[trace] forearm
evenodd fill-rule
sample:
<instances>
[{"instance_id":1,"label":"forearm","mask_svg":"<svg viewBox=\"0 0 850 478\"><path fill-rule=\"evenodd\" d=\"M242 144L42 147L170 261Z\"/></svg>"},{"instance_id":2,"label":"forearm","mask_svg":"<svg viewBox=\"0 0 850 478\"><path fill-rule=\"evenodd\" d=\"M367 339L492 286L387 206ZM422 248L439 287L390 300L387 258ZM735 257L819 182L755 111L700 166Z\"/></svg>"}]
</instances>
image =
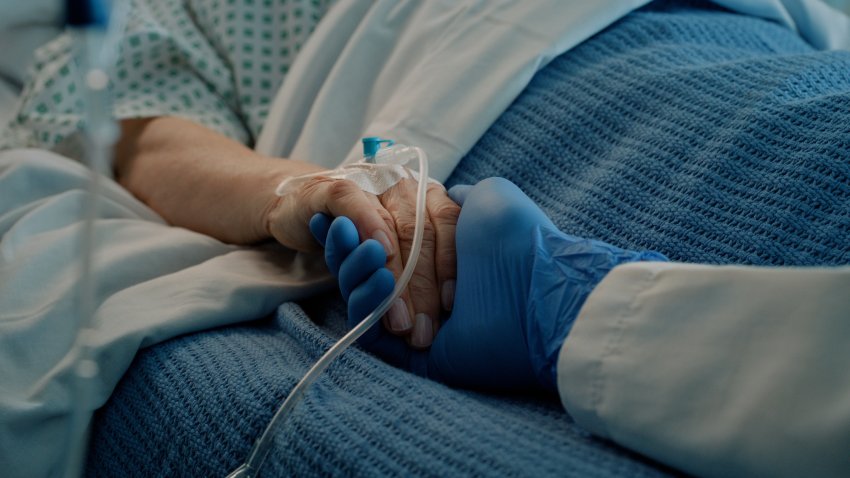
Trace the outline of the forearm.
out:
<instances>
[{"instance_id":1,"label":"forearm","mask_svg":"<svg viewBox=\"0 0 850 478\"><path fill-rule=\"evenodd\" d=\"M194 230L232 244L250 244L272 238L290 249L302 251L316 250L320 247L309 231L308 224L314 213L349 217L357 228L360 240L374 238L382 244L388 257L387 265L398 278L404 265L402 253L412 247L413 189L405 181L396 186L400 191L379 197L366 193L352 181L316 177L304 182L281 198L275 195L274 190L285 178L325 170L312 164L263 156L228 138L189 121L171 117L158 117L151 119L123 121L122 138L116 149L115 175L121 184L172 224ZM396 334L407 335L414 331L410 341L416 347L430 346L440 313L440 290L453 290L454 268L454 226L459 208L447 197L444 188L433 187L428 194L424 244L413 279L399 302L402 306L391 309L388 320ZM452 301L447 299L443 305L450 309Z\"/></svg>"},{"instance_id":2,"label":"forearm","mask_svg":"<svg viewBox=\"0 0 850 478\"><path fill-rule=\"evenodd\" d=\"M122 122L122 138L116 149L115 173L119 183L174 225L197 231L229 243L246 244L258 242L270 238L266 225L267 214L277 200L273 190L285 177L317 171L323 168L299 161L271 158L259 154L241 144L190 121L172 117L160 117L151 119L131 120Z\"/></svg>"}]
</instances>

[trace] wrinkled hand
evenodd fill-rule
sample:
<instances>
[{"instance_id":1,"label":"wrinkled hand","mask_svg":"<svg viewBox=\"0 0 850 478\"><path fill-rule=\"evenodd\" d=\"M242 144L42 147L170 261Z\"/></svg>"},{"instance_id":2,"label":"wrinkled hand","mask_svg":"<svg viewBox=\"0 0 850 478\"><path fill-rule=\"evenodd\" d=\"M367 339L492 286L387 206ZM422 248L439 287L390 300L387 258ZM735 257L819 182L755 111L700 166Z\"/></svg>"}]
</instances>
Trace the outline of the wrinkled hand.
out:
<instances>
[{"instance_id":1,"label":"wrinkled hand","mask_svg":"<svg viewBox=\"0 0 850 478\"><path fill-rule=\"evenodd\" d=\"M415 223L416 181L408 179L401 181L379 197L363 191L351 181L318 177L305 183L292 193L278 200L267 215L267 231L280 243L295 250L312 251L320 247L306 226L317 212L324 214L311 226L326 233L330 225L329 216L350 218L356 230L357 243L372 239L378 242L386 253L386 267L396 279L400 276L411 249ZM406 343L416 348L425 348L430 346L438 329L441 309L448 311L453 307L456 270L455 229L460 207L449 198L442 185L432 183L428 187L424 233L422 250L407 290L384 318L384 327L394 335L404 336Z\"/></svg>"}]
</instances>

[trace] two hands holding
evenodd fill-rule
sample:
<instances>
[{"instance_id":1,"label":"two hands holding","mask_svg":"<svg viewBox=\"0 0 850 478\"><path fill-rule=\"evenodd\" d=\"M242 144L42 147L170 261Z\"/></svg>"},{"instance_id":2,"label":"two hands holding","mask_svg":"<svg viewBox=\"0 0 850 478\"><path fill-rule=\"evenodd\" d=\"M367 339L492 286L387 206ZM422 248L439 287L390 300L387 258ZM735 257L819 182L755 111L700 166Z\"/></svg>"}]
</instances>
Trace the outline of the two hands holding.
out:
<instances>
[{"instance_id":1,"label":"two hands holding","mask_svg":"<svg viewBox=\"0 0 850 478\"><path fill-rule=\"evenodd\" d=\"M175 117L155 117L123 121L121 139L116 147L115 176L122 185L173 225L184 227L232 244L253 244L273 239L291 249L306 252L321 250L306 226L315 213L349 217L355 223L360 240L373 239L379 242L386 253L388 270L399 276L410 251L415 223L416 182L403 180L379 196L368 194L351 182L318 177L305 182L287 197L279 198L272 192L285 179L325 170L306 162L264 156L243 145L193 122ZM441 313L452 309L455 283L455 227L460 208L439 184L431 184L427 196L425 230L422 250L414 274L400 301L390 310L384 322L387 329L404 338L410 346L421 349L430 346L437 331Z\"/></svg>"},{"instance_id":2,"label":"two hands holding","mask_svg":"<svg viewBox=\"0 0 850 478\"><path fill-rule=\"evenodd\" d=\"M303 251L316 251L319 245L305 226L315 214L324 219L330 216L350 218L350 232L355 242L365 241L381 253L381 265L389 276L399 277L410 255L416 221L415 212L416 181L409 179L402 180L379 197L365 192L350 181L317 178L311 180L288 196L281 198L268 216L270 233L277 241L290 248ZM437 331L441 314L452 309L455 292L455 228L460 207L449 198L441 184L429 184L426 199L426 217L421 252L408 286L383 319L384 328L415 349L422 349L430 346Z\"/></svg>"},{"instance_id":3,"label":"two hands holding","mask_svg":"<svg viewBox=\"0 0 850 478\"><path fill-rule=\"evenodd\" d=\"M577 238L560 232L543 212L515 184L500 178L490 178L472 186L457 186L448 191L449 196L462 207L456 227L457 285L451 315L442 325L429 350L416 350L384 328L375 326L360 339L361 345L394 365L452 385L488 389L516 390L540 388L556 391L556 365L559 351L581 307L593 289L613 267L626 262L645 260L667 260L659 253L626 251L601 242ZM361 241L356 226L349 218L316 214L309 223L315 239L324 246L327 266L338 279L341 292L348 305L348 326L353 327L391 293L394 286L394 275L386 266L384 248L375 240Z\"/></svg>"},{"instance_id":4,"label":"two hands holding","mask_svg":"<svg viewBox=\"0 0 850 478\"><path fill-rule=\"evenodd\" d=\"M658 253L626 251L597 241L581 239L561 233L532 201L508 180L492 178L473 186L457 186L447 193L441 185L430 185L426 201L427 216L421 253L406 291L385 317L383 327L376 326L360 339L363 346L393 364L453 385L495 389L555 388L555 366L560 348L572 324L591 291L613 267L624 262L666 259ZM367 194L352 182L318 178L306 182L291 195L282 199L270 194L283 179L322 170L310 163L266 157L201 126L179 118L161 117L122 122L122 141L117 144L115 174L120 183L174 225L185 227L237 245L273 239L296 251L317 251L324 245L327 265L337 279L348 306L349 324L353 327L390 294L409 254L415 225L415 182L406 179L379 196ZM450 317L441 324L440 317L448 313Z\"/></svg>"}]
</instances>

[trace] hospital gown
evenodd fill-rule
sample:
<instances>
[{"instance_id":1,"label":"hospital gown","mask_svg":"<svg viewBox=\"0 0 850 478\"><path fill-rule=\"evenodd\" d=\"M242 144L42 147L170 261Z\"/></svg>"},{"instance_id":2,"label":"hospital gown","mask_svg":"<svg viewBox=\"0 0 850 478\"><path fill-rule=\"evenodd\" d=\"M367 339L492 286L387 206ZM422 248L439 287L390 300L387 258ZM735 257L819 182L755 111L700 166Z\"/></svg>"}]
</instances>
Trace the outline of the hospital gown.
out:
<instances>
[{"instance_id":1,"label":"hospital gown","mask_svg":"<svg viewBox=\"0 0 850 478\"><path fill-rule=\"evenodd\" d=\"M115 115L121 119L161 116L179 116L199 123L245 144L252 144L262 127L275 94L301 48L333 0L130 0L126 29L121 38L116 65L112 74L112 93ZM0 149L15 147L37 147L57 150L75 157L79 154L79 142L73 140L81 125L82 107L79 73L73 60L72 37L66 33L37 50L31 78L22 94L15 117L0 144Z\"/></svg>"}]
</instances>

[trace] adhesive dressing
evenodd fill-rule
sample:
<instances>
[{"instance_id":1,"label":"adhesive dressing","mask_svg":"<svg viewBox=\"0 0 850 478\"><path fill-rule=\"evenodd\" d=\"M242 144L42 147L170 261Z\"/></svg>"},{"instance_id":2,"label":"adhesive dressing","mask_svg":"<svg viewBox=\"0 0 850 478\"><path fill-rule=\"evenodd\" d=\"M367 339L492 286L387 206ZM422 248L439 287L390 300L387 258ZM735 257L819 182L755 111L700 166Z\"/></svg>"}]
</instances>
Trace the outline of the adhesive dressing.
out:
<instances>
[{"instance_id":1,"label":"adhesive dressing","mask_svg":"<svg viewBox=\"0 0 850 478\"><path fill-rule=\"evenodd\" d=\"M392 141L374 137L363 138L364 158L361 162L341 166L329 172L313 173L284 180L275 191L278 196L284 196L296 190L299 185L315 177L324 177L351 180L364 190L373 194L381 194L406 177L418 180L416 199L416 219L412 247L404 269L391 294L361 322L338 341L313 365L297 385L291 391L253 447L245 463L229 474L228 478L248 478L256 476L271 450L276 432L304 396L307 390L339 355L375 324L388 310L405 289L412 275L420 253L424 229L426 192L428 181L428 162L426 153L420 147L397 145ZM414 159L418 159L418 173L409 169L405 166ZM384 142L389 146L382 149Z\"/></svg>"}]
</instances>

